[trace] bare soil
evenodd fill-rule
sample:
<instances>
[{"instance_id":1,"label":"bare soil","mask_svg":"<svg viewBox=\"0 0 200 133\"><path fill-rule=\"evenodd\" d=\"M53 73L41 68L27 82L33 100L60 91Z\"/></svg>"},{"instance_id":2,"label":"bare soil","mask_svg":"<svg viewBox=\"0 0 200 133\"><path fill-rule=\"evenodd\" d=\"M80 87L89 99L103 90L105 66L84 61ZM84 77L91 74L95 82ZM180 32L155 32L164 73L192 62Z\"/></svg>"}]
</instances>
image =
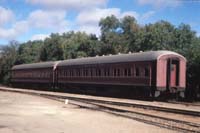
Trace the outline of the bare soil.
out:
<instances>
[{"instance_id":1,"label":"bare soil","mask_svg":"<svg viewBox=\"0 0 200 133\"><path fill-rule=\"evenodd\" d=\"M0 92L0 133L129 133L140 132L145 133L158 132L163 133L174 132L176 131L169 130L133 120L121 117L119 117L106 113L98 111L90 110L71 105L67 105L63 103L56 101L44 98L38 96L34 96L16 93L6 92Z\"/></svg>"}]
</instances>

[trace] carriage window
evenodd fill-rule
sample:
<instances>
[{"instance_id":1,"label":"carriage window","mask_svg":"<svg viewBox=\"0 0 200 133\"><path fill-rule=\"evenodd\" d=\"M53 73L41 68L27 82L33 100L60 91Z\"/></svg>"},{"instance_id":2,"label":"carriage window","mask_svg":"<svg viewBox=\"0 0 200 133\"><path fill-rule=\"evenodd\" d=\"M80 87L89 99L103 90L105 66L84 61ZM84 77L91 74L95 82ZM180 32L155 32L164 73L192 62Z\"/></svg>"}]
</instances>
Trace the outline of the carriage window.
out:
<instances>
[{"instance_id":1,"label":"carriage window","mask_svg":"<svg viewBox=\"0 0 200 133\"><path fill-rule=\"evenodd\" d=\"M82 75L82 71L83 70L79 69L79 74L80 78Z\"/></svg>"},{"instance_id":2,"label":"carriage window","mask_svg":"<svg viewBox=\"0 0 200 133\"><path fill-rule=\"evenodd\" d=\"M110 69L108 68L106 69L104 69L104 76L109 76L110 74Z\"/></svg>"},{"instance_id":3,"label":"carriage window","mask_svg":"<svg viewBox=\"0 0 200 133\"><path fill-rule=\"evenodd\" d=\"M77 76L80 76L80 69L78 69L77 72Z\"/></svg>"},{"instance_id":4,"label":"carriage window","mask_svg":"<svg viewBox=\"0 0 200 133\"><path fill-rule=\"evenodd\" d=\"M73 74L73 70L70 70L70 75L72 78Z\"/></svg>"},{"instance_id":5,"label":"carriage window","mask_svg":"<svg viewBox=\"0 0 200 133\"><path fill-rule=\"evenodd\" d=\"M86 78L87 74L87 69L83 69L83 76L85 76Z\"/></svg>"},{"instance_id":6,"label":"carriage window","mask_svg":"<svg viewBox=\"0 0 200 133\"><path fill-rule=\"evenodd\" d=\"M82 73L83 71L83 76L85 76L85 70L83 68Z\"/></svg>"},{"instance_id":7,"label":"carriage window","mask_svg":"<svg viewBox=\"0 0 200 133\"><path fill-rule=\"evenodd\" d=\"M86 68L85 72L85 76L88 76L88 70Z\"/></svg>"},{"instance_id":8,"label":"carriage window","mask_svg":"<svg viewBox=\"0 0 200 133\"><path fill-rule=\"evenodd\" d=\"M101 76L101 71L102 70L98 69L96 71L96 76Z\"/></svg>"},{"instance_id":9,"label":"carriage window","mask_svg":"<svg viewBox=\"0 0 200 133\"><path fill-rule=\"evenodd\" d=\"M71 78L73 75L73 70L69 71L71 72L71 76L70 74Z\"/></svg>"},{"instance_id":10,"label":"carriage window","mask_svg":"<svg viewBox=\"0 0 200 133\"><path fill-rule=\"evenodd\" d=\"M150 74L149 69L147 66L145 69L145 77L149 77Z\"/></svg>"},{"instance_id":11,"label":"carriage window","mask_svg":"<svg viewBox=\"0 0 200 133\"><path fill-rule=\"evenodd\" d=\"M107 69L107 76L110 76L110 69Z\"/></svg>"},{"instance_id":12,"label":"carriage window","mask_svg":"<svg viewBox=\"0 0 200 133\"><path fill-rule=\"evenodd\" d=\"M81 78L83 75L83 71L84 70L80 69L79 70L80 74L79 72Z\"/></svg>"},{"instance_id":13,"label":"carriage window","mask_svg":"<svg viewBox=\"0 0 200 133\"><path fill-rule=\"evenodd\" d=\"M107 71L108 70L104 69L104 76L107 76Z\"/></svg>"},{"instance_id":14,"label":"carriage window","mask_svg":"<svg viewBox=\"0 0 200 133\"><path fill-rule=\"evenodd\" d=\"M64 71L60 70L60 77L63 77L63 72Z\"/></svg>"},{"instance_id":15,"label":"carriage window","mask_svg":"<svg viewBox=\"0 0 200 133\"><path fill-rule=\"evenodd\" d=\"M140 72L138 67L136 67L136 76L140 76Z\"/></svg>"},{"instance_id":16,"label":"carriage window","mask_svg":"<svg viewBox=\"0 0 200 133\"><path fill-rule=\"evenodd\" d=\"M174 65L171 65L171 71L174 71L175 67Z\"/></svg>"},{"instance_id":17,"label":"carriage window","mask_svg":"<svg viewBox=\"0 0 200 133\"><path fill-rule=\"evenodd\" d=\"M67 77L67 71L65 69L64 73L64 77Z\"/></svg>"},{"instance_id":18,"label":"carriage window","mask_svg":"<svg viewBox=\"0 0 200 133\"><path fill-rule=\"evenodd\" d=\"M117 72L117 76L120 76L120 69L118 69Z\"/></svg>"},{"instance_id":19,"label":"carriage window","mask_svg":"<svg viewBox=\"0 0 200 133\"><path fill-rule=\"evenodd\" d=\"M124 76L127 76L128 74L126 67L124 70Z\"/></svg>"},{"instance_id":20,"label":"carriage window","mask_svg":"<svg viewBox=\"0 0 200 133\"><path fill-rule=\"evenodd\" d=\"M98 75L101 76L101 70L99 68Z\"/></svg>"},{"instance_id":21,"label":"carriage window","mask_svg":"<svg viewBox=\"0 0 200 133\"><path fill-rule=\"evenodd\" d=\"M98 70L96 68L96 76L98 76Z\"/></svg>"},{"instance_id":22,"label":"carriage window","mask_svg":"<svg viewBox=\"0 0 200 133\"><path fill-rule=\"evenodd\" d=\"M132 69L128 68L128 76L131 76L131 70Z\"/></svg>"},{"instance_id":23,"label":"carriage window","mask_svg":"<svg viewBox=\"0 0 200 133\"><path fill-rule=\"evenodd\" d=\"M71 74L71 70L69 70L68 73L69 73L68 75L70 78Z\"/></svg>"},{"instance_id":24,"label":"carriage window","mask_svg":"<svg viewBox=\"0 0 200 133\"><path fill-rule=\"evenodd\" d=\"M90 69L91 77L93 76L93 69L92 68Z\"/></svg>"},{"instance_id":25,"label":"carriage window","mask_svg":"<svg viewBox=\"0 0 200 133\"><path fill-rule=\"evenodd\" d=\"M115 77L117 72L115 68L114 70L114 75Z\"/></svg>"}]
</instances>

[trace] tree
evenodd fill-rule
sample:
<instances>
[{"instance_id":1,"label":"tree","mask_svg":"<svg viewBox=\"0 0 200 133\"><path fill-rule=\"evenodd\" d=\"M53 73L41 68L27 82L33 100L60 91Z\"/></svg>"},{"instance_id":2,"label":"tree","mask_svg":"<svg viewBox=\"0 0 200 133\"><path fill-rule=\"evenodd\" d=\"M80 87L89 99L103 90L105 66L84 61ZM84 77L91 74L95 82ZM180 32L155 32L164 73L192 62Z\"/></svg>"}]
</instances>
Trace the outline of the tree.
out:
<instances>
[{"instance_id":1,"label":"tree","mask_svg":"<svg viewBox=\"0 0 200 133\"><path fill-rule=\"evenodd\" d=\"M173 25L166 21L160 21L153 24L149 24L144 27L138 32L138 36L136 42L136 44L140 46L139 51L141 50L145 51L146 50L169 50L173 47L175 39L174 35L174 31L175 29Z\"/></svg>"},{"instance_id":2,"label":"tree","mask_svg":"<svg viewBox=\"0 0 200 133\"><path fill-rule=\"evenodd\" d=\"M135 18L131 16L124 16L126 17L122 18L121 23L122 35L123 35L121 39L123 40L124 47L127 47L127 50L129 46L130 49L128 50L134 51L138 51L138 48L139 50L137 43L136 45L136 40L138 36L139 35L137 35L140 30L140 28Z\"/></svg>"},{"instance_id":3,"label":"tree","mask_svg":"<svg viewBox=\"0 0 200 133\"><path fill-rule=\"evenodd\" d=\"M190 99L195 99L198 93L199 95L200 93L200 69L199 71L200 65L200 51L199 53L200 45L200 38L197 38L196 33L193 31L192 31L190 26L185 24L180 24L177 29L176 27L175 36L175 45L176 49L173 50L176 51L180 53L186 57L187 59L187 81L186 96Z\"/></svg>"},{"instance_id":4,"label":"tree","mask_svg":"<svg viewBox=\"0 0 200 133\"><path fill-rule=\"evenodd\" d=\"M62 44L61 46L62 42L62 39L59 34L52 34L51 33L50 38L45 39L43 47L41 48L39 60L44 61L52 61L61 60L63 59L63 55Z\"/></svg>"},{"instance_id":5,"label":"tree","mask_svg":"<svg viewBox=\"0 0 200 133\"><path fill-rule=\"evenodd\" d=\"M38 62L39 58L39 53L41 49L41 48L43 45L43 41L28 41L28 42L21 44L18 49L18 57L15 64L20 64L29 63Z\"/></svg>"},{"instance_id":6,"label":"tree","mask_svg":"<svg viewBox=\"0 0 200 133\"><path fill-rule=\"evenodd\" d=\"M112 15L110 16L105 17L107 18L102 18L99 23L100 29L101 29L101 33L104 34L108 32L115 32L115 30L119 27L120 23L118 19L117 20L116 16Z\"/></svg>"},{"instance_id":7,"label":"tree","mask_svg":"<svg viewBox=\"0 0 200 133\"><path fill-rule=\"evenodd\" d=\"M185 24L181 24L177 27L173 25L169 22L163 20L150 24L143 26L139 25L134 17L130 16L126 16L120 19L113 15L100 19L99 24L101 30L101 34L100 38L93 34L89 35L83 32L77 32L71 31L61 34L56 33L52 33L49 38L48 38L43 41L30 41L23 43L19 45L18 42L14 41L10 42L9 45L3 46L0 47L0 82L9 83L10 75L10 71L11 67L15 64L19 64L30 63L41 61L52 61L66 59L71 59L75 58L92 56L113 54L122 53L127 53L128 51L132 51L136 52L140 51L159 50L171 50L177 52L181 54L187 58L187 91L188 97L196 97L192 94L200 93L200 51L199 53L200 45L200 39L193 30L192 32L190 25Z\"/></svg>"},{"instance_id":8,"label":"tree","mask_svg":"<svg viewBox=\"0 0 200 133\"><path fill-rule=\"evenodd\" d=\"M15 63L17 55L18 43L17 41L11 41L9 44L9 45L2 46L0 50L1 51L0 62L0 82L5 84L9 84L10 82L10 71L12 67Z\"/></svg>"},{"instance_id":9,"label":"tree","mask_svg":"<svg viewBox=\"0 0 200 133\"><path fill-rule=\"evenodd\" d=\"M80 57L94 56L99 53L98 50L99 52L98 40L96 36L92 35L87 35L86 33L78 32L77 33L73 33L69 38L65 39L64 40L62 44L63 49L64 53L64 58L67 59L75 58Z\"/></svg>"},{"instance_id":10,"label":"tree","mask_svg":"<svg viewBox=\"0 0 200 133\"><path fill-rule=\"evenodd\" d=\"M120 52L123 53L127 52L127 44L129 44L125 41L127 41L123 34L122 35L121 30L124 30L125 33L127 29L122 29L122 27L123 25L123 28L127 28L126 26L121 24L120 20L115 17L116 16L110 15L112 16L109 16L100 20L99 25L101 29L101 40L103 45L102 46L101 50L101 54L115 54ZM126 21L125 19L124 23Z\"/></svg>"}]
</instances>

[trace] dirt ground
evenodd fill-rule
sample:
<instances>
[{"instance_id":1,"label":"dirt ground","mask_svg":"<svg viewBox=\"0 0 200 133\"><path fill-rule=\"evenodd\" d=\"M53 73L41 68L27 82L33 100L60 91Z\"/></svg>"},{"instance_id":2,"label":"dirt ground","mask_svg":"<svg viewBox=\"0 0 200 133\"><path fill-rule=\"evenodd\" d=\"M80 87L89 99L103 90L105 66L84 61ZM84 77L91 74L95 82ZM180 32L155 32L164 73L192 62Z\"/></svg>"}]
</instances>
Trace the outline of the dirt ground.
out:
<instances>
[{"instance_id":1,"label":"dirt ground","mask_svg":"<svg viewBox=\"0 0 200 133\"><path fill-rule=\"evenodd\" d=\"M138 133L161 132L170 133L174 131L154 126L143 123L129 119L112 115L107 113L80 108L76 106L69 105L59 102L44 98L41 97L9 92L0 92L0 133L124 133L134 133L134 132Z\"/></svg>"}]
</instances>

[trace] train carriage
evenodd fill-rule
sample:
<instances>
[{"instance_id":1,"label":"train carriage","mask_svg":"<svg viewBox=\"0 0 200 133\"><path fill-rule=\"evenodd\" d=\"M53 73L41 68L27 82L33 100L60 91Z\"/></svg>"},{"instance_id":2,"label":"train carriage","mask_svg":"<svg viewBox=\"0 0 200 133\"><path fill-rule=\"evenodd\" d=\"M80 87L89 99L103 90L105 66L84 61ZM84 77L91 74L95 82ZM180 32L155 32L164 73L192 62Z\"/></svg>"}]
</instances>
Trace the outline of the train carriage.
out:
<instances>
[{"instance_id":1,"label":"train carriage","mask_svg":"<svg viewBox=\"0 0 200 133\"><path fill-rule=\"evenodd\" d=\"M184 97L185 86L186 80L186 59L181 55L177 53L170 51L151 51L147 52L113 55L92 57L73 59L61 61L53 62L35 63L31 64L19 65L12 67L12 76L11 80L13 85L32 87L31 86L37 87L56 88L62 89L73 92L90 93L97 95L118 94L118 96L128 97L137 96L148 96L157 97L167 93L172 94L180 94L180 96Z\"/></svg>"},{"instance_id":2,"label":"train carriage","mask_svg":"<svg viewBox=\"0 0 200 133\"><path fill-rule=\"evenodd\" d=\"M135 94L139 95L143 94L158 97L162 92L179 93L183 97L183 93L185 89L185 83L186 59L182 56L174 52L168 51L149 51L151 52L146 52L126 54L114 55L97 57L93 57L76 59L66 60L59 63L57 67L58 75L57 80L59 87L69 87L82 88L85 86L90 86L93 88L89 90L95 90L95 93L100 93L104 91L109 93L109 90L118 91L121 95L123 91L124 92L129 95ZM99 87L99 90L95 89L95 85Z\"/></svg>"},{"instance_id":3,"label":"train carriage","mask_svg":"<svg viewBox=\"0 0 200 133\"><path fill-rule=\"evenodd\" d=\"M30 64L16 65L13 67L11 71L12 71L11 80L13 86L20 87L34 88L38 88L42 87L45 88L49 88L53 87L54 83L54 73L55 65L58 63L53 61L52 62L48 62L34 63Z\"/></svg>"}]
</instances>

